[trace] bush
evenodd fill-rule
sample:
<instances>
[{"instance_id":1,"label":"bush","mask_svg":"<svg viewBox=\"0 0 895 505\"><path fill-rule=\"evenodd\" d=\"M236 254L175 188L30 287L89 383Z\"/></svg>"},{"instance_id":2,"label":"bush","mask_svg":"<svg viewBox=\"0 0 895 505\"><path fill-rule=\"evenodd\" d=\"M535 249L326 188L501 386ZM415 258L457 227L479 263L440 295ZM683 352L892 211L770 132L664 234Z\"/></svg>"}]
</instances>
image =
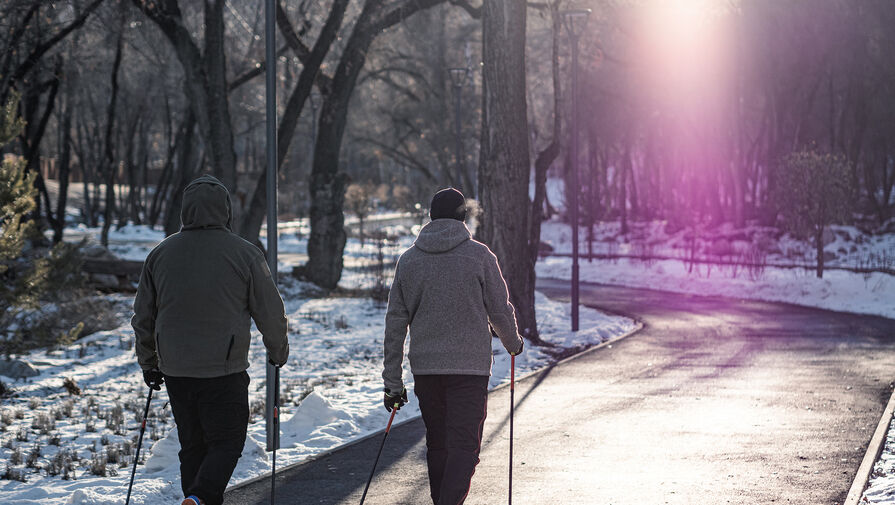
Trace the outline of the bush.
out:
<instances>
[{"instance_id":1,"label":"bush","mask_svg":"<svg viewBox=\"0 0 895 505\"><path fill-rule=\"evenodd\" d=\"M28 455L26 462L26 467L32 469L37 469L37 463L42 454L41 448L39 443L35 443Z\"/></svg>"},{"instance_id":2,"label":"bush","mask_svg":"<svg viewBox=\"0 0 895 505\"><path fill-rule=\"evenodd\" d=\"M0 474L0 479L16 481L23 482L28 482L24 472L20 470L14 469L11 465L7 464L5 472L1 476Z\"/></svg>"},{"instance_id":3,"label":"bush","mask_svg":"<svg viewBox=\"0 0 895 505\"><path fill-rule=\"evenodd\" d=\"M101 477L113 476L117 476L117 469L107 467L107 458L105 455L95 454L91 457L91 462L89 468L91 474Z\"/></svg>"},{"instance_id":4,"label":"bush","mask_svg":"<svg viewBox=\"0 0 895 505\"><path fill-rule=\"evenodd\" d=\"M59 450L56 454L47 464L45 468L47 475L52 476L62 476L63 480L75 480L75 464L78 460L77 455L71 450Z\"/></svg>"},{"instance_id":5,"label":"bush","mask_svg":"<svg viewBox=\"0 0 895 505\"><path fill-rule=\"evenodd\" d=\"M364 227L365 219L374 209L374 194L376 190L375 186L371 184L359 184L353 183L348 186L344 197L345 201L345 207L358 217L359 225L359 237L362 247L365 240Z\"/></svg>"},{"instance_id":6,"label":"bush","mask_svg":"<svg viewBox=\"0 0 895 505\"><path fill-rule=\"evenodd\" d=\"M822 278L824 265L823 242L823 234L826 226L848 218L851 208L850 204L852 189L848 165L843 157L839 155L821 153L814 150L808 150L793 153L786 157L779 175L774 199L783 218L783 227L795 235L804 238L814 238L816 253L816 272L818 278Z\"/></svg>"}]
</instances>

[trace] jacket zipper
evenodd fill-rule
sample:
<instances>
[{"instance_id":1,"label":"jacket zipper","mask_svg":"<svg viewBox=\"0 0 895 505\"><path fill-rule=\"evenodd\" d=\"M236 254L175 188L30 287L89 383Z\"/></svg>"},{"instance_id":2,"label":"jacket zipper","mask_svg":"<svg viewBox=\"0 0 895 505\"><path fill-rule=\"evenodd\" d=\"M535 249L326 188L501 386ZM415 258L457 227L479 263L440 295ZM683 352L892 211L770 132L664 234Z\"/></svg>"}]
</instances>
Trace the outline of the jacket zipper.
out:
<instances>
[{"instance_id":1,"label":"jacket zipper","mask_svg":"<svg viewBox=\"0 0 895 505\"><path fill-rule=\"evenodd\" d=\"M231 335L231 339L229 344L228 349L226 356L225 361L229 361L235 338L235 335Z\"/></svg>"},{"instance_id":2,"label":"jacket zipper","mask_svg":"<svg viewBox=\"0 0 895 505\"><path fill-rule=\"evenodd\" d=\"M156 350L156 355L159 368L160 368L162 363L162 359L160 347L160 337L157 331L154 335Z\"/></svg>"}]
</instances>

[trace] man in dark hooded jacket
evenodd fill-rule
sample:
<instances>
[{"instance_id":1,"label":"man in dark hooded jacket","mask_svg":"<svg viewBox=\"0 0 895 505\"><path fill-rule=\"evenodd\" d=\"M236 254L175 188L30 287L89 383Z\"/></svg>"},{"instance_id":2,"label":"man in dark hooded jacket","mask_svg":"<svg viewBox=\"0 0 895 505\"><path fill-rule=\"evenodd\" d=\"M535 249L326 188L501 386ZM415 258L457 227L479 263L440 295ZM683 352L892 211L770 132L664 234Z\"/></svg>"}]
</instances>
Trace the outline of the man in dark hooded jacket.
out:
<instances>
[{"instance_id":1,"label":"man in dark hooded jacket","mask_svg":"<svg viewBox=\"0 0 895 505\"><path fill-rule=\"evenodd\" d=\"M464 503L477 462L486 412L488 385L492 362L490 325L508 352L518 355L523 349L523 340L518 336L514 310L496 257L487 246L474 240L464 222L466 215L465 199L459 191L448 188L435 193L430 206L431 222L422 229L413 246L400 256L389 295L384 342L384 401L387 411L407 401L402 376L404 342L409 328L410 340L408 356L415 383L414 388L426 429L427 462L431 497L435 505L458 505Z\"/></svg>"},{"instance_id":2,"label":"man in dark hooded jacket","mask_svg":"<svg viewBox=\"0 0 895 505\"><path fill-rule=\"evenodd\" d=\"M157 390L165 382L178 431L184 505L219 505L245 443L249 414L247 373L251 318L262 334L272 364L282 366L287 360L289 350L284 305L263 255L258 248L231 232L232 213L229 192L217 178L205 175L195 180L184 189L181 231L167 238L150 252L144 264L134 306L133 326L136 340L136 354L148 386Z\"/></svg>"}]
</instances>

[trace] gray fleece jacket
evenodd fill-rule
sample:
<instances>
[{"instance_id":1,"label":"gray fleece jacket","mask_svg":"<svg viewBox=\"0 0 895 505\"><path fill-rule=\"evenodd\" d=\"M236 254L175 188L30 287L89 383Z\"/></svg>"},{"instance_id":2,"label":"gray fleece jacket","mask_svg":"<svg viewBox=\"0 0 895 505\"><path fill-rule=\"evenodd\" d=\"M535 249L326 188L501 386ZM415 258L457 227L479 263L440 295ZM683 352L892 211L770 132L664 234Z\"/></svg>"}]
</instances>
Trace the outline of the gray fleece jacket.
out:
<instances>
[{"instance_id":1,"label":"gray fleece jacket","mask_svg":"<svg viewBox=\"0 0 895 505\"><path fill-rule=\"evenodd\" d=\"M518 335L514 311L496 257L486 245L471 239L470 232L464 223L453 219L436 219L423 228L413 246L400 257L396 267L395 276L389 295L384 342L384 370L382 374L386 390L398 392L403 388L402 371L404 344L409 329L410 341L408 355L413 375L442 375L449 374L490 376L492 361L490 323L506 349L511 352L517 352L523 343Z\"/></svg>"},{"instance_id":2,"label":"gray fleece jacket","mask_svg":"<svg viewBox=\"0 0 895 505\"><path fill-rule=\"evenodd\" d=\"M289 350L284 306L264 257L259 249L230 231L232 215L229 194L225 186L212 176L203 176L192 182L184 191L181 219L183 225L181 231L167 238L150 252L144 264L134 304L132 323L136 339L136 355L143 371L157 367L167 376L204 378L217 377L240 372L248 368L248 353L250 345L250 318L255 321L272 360L280 365L286 362Z\"/></svg>"}]
</instances>

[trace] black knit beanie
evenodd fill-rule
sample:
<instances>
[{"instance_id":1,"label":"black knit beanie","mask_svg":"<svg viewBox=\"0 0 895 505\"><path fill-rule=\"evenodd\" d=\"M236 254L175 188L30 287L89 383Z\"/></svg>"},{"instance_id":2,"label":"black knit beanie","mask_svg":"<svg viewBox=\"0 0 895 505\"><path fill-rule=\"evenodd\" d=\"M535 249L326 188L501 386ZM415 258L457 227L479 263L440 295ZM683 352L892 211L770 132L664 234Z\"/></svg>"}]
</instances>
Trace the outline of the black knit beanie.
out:
<instances>
[{"instance_id":1,"label":"black knit beanie","mask_svg":"<svg viewBox=\"0 0 895 505\"><path fill-rule=\"evenodd\" d=\"M433 197L430 206L430 218L433 220L445 218L451 218L460 221L465 221L466 217L466 208L464 195L456 189L452 188L447 188L437 192Z\"/></svg>"}]
</instances>

